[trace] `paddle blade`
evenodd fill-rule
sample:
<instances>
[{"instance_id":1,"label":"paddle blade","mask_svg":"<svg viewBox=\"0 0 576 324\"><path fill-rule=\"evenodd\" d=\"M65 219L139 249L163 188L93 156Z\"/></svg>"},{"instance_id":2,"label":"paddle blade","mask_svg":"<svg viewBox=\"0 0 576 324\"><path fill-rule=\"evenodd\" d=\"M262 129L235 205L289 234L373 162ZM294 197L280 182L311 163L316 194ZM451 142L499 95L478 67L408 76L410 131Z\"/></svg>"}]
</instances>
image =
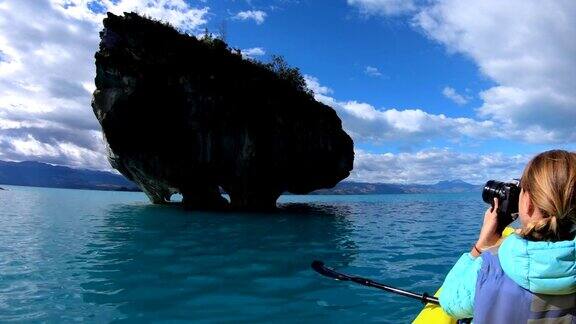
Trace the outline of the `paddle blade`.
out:
<instances>
[{"instance_id":1,"label":"paddle blade","mask_svg":"<svg viewBox=\"0 0 576 324\"><path fill-rule=\"evenodd\" d=\"M312 262L311 266L313 270L322 275L336 280L344 281L348 281L352 278L351 277L344 274L339 273L325 266L323 262L316 260Z\"/></svg>"}]
</instances>

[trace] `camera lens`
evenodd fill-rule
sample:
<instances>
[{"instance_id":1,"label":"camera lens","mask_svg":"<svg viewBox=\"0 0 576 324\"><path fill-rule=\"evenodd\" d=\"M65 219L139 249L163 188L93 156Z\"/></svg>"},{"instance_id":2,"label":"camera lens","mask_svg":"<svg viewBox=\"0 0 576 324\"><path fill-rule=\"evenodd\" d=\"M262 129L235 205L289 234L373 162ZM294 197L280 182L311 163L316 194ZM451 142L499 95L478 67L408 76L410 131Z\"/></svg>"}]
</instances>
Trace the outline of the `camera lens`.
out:
<instances>
[{"instance_id":1,"label":"camera lens","mask_svg":"<svg viewBox=\"0 0 576 324\"><path fill-rule=\"evenodd\" d=\"M501 200L506 199L505 183L500 181L490 180L485 185L482 193L482 197L484 201L488 204L492 204L495 197Z\"/></svg>"}]
</instances>

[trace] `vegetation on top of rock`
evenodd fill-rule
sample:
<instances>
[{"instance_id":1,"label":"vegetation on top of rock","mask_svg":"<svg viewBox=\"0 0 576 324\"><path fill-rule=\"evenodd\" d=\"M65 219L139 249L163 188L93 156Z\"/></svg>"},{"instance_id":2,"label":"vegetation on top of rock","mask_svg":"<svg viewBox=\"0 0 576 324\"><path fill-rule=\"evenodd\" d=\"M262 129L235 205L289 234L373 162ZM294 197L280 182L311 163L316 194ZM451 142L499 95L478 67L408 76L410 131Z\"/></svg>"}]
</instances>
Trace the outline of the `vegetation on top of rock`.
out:
<instances>
[{"instance_id":1,"label":"vegetation on top of rock","mask_svg":"<svg viewBox=\"0 0 576 324\"><path fill-rule=\"evenodd\" d=\"M126 16L130 16L131 19L136 19L143 25L159 27L165 29L165 32L169 34L194 38L218 52L226 52L238 56L244 60L250 62L275 74L280 79L285 81L299 91L309 96L313 96L313 92L307 88L305 80L303 76L298 68L290 66L283 56L279 55L271 55L270 62L264 62L251 58L244 58L240 49L233 48L224 40L222 36L216 36L206 28L201 38L179 30L168 22L154 18L150 16L133 13L125 13Z\"/></svg>"},{"instance_id":2,"label":"vegetation on top of rock","mask_svg":"<svg viewBox=\"0 0 576 324\"><path fill-rule=\"evenodd\" d=\"M247 58L245 59L268 70L276 74L281 79L287 82L296 89L308 95L313 96L313 92L309 89L308 89L304 78L299 69L299 68L290 66L283 56L279 55L272 55L270 62L262 62L252 58ZM234 54L242 56L241 50L232 48L222 39L214 36L206 30L204 37L199 39L204 43L216 49L222 49L227 50Z\"/></svg>"},{"instance_id":3,"label":"vegetation on top of rock","mask_svg":"<svg viewBox=\"0 0 576 324\"><path fill-rule=\"evenodd\" d=\"M313 97L313 92L309 89L308 89L304 78L299 69L299 68L290 66L283 56L279 55L271 55L271 58L269 62L264 62L251 58L245 58L245 59L274 73L281 79L287 82L297 90ZM232 48L220 37L216 37L206 28L203 37L198 39L203 43L217 50L225 50L237 55L243 56L240 49Z\"/></svg>"},{"instance_id":4,"label":"vegetation on top of rock","mask_svg":"<svg viewBox=\"0 0 576 324\"><path fill-rule=\"evenodd\" d=\"M293 67L289 66L285 59L281 56L277 55L272 55L271 61L268 63L264 63L256 62L263 65L264 67L277 74L279 78L285 80L296 89L309 95L312 96L313 92L309 89L307 87L305 80L300 71L297 67Z\"/></svg>"}]
</instances>

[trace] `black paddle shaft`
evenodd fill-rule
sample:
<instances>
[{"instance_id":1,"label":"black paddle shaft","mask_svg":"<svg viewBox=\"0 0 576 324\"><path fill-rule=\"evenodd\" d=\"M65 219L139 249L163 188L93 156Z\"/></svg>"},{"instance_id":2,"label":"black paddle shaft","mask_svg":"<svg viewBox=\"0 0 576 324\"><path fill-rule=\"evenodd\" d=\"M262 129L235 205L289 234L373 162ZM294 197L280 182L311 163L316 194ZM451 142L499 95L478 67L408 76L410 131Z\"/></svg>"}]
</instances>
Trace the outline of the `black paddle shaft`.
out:
<instances>
[{"instance_id":1,"label":"black paddle shaft","mask_svg":"<svg viewBox=\"0 0 576 324\"><path fill-rule=\"evenodd\" d=\"M350 281L362 285L375 288L394 293L411 298L419 300L424 303L429 303L439 305L439 302L437 298L431 296L426 293L420 294L396 288L379 283L372 280L356 276L347 275L347 274L340 273L332 269L325 266L323 262L317 260L312 262L311 266L314 270L320 274L330 278L342 281Z\"/></svg>"}]
</instances>

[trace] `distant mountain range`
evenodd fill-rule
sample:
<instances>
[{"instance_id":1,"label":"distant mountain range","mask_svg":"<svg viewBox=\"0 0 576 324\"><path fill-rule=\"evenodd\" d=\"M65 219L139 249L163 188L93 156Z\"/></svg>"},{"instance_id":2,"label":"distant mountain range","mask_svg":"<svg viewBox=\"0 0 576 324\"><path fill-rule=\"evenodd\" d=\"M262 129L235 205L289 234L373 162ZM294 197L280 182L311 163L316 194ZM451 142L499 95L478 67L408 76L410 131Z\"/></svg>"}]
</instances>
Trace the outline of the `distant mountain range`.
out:
<instances>
[{"instance_id":1,"label":"distant mountain range","mask_svg":"<svg viewBox=\"0 0 576 324\"><path fill-rule=\"evenodd\" d=\"M44 163L31 161L17 162L0 161L0 184L9 185L17 185L39 187L104 190L129 191L140 191L136 185L121 175L109 172L84 169L77 169L61 166L56 166ZM311 194L325 195L334 194L340 195L353 194L398 194L421 193L444 193L481 192L482 186L470 184L460 180L442 181L430 185L408 184L367 183L343 181L331 189L323 189L312 192Z\"/></svg>"},{"instance_id":2,"label":"distant mountain range","mask_svg":"<svg viewBox=\"0 0 576 324\"><path fill-rule=\"evenodd\" d=\"M331 189L323 189L315 191L311 194L400 194L423 193L451 193L474 192L481 192L483 186L470 184L460 180L453 180L449 181L441 181L435 184L426 185L418 184L396 184L374 183L349 182L345 181L341 182Z\"/></svg>"},{"instance_id":3,"label":"distant mountain range","mask_svg":"<svg viewBox=\"0 0 576 324\"><path fill-rule=\"evenodd\" d=\"M67 188L76 189L110 190L125 191L139 191L139 188L133 183L121 175L108 172L83 169L77 169L61 166L57 166L33 161L15 162L0 161L0 184L9 185L17 185L39 187Z\"/></svg>"}]
</instances>

